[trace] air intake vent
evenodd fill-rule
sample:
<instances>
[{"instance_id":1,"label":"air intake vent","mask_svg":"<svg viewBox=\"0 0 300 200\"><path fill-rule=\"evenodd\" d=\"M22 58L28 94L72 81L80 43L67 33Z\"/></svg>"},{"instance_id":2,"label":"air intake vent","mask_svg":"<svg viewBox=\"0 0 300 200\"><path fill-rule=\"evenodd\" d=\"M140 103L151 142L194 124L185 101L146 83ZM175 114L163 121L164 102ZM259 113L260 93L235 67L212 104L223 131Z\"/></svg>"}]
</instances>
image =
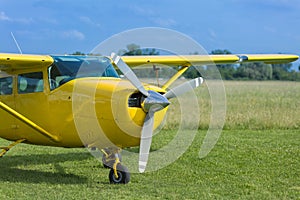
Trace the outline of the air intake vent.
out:
<instances>
[{"instance_id":1,"label":"air intake vent","mask_svg":"<svg viewBox=\"0 0 300 200\"><path fill-rule=\"evenodd\" d=\"M141 105L144 100L144 97L142 93L135 93L131 95L128 100L128 106L131 107L136 107L141 108Z\"/></svg>"}]
</instances>

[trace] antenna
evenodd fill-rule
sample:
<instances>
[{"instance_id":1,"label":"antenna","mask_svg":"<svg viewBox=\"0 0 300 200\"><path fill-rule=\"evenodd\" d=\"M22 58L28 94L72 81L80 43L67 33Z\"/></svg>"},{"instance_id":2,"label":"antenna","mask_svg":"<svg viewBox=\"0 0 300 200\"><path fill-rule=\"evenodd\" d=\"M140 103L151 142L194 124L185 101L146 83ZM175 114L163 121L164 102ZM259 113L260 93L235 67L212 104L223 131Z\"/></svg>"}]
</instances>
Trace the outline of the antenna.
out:
<instances>
[{"instance_id":1,"label":"antenna","mask_svg":"<svg viewBox=\"0 0 300 200\"><path fill-rule=\"evenodd\" d=\"M20 53L21 55L22 53L21 49L18 43L13 34L13 32L11 32L11 35Z\"/></svg>"}]
</instances>

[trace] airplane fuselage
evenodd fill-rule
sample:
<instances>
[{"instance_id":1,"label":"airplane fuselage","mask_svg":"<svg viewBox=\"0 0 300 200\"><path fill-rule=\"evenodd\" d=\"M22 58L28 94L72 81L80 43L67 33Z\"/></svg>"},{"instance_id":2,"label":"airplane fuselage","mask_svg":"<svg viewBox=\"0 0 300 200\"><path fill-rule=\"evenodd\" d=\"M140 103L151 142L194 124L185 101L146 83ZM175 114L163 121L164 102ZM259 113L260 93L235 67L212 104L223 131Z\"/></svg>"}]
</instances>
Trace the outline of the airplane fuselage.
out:
<instances>
[{"instance_id":1,"label":"airplane fuselage","mask_svg":"<svg viewBox=\"0 0 300 200\"><path fill-rule=\"evenodd\" d=\"M64 147L83 147L85 146L103 148L114 145L121 148L135 146L139 146L141 129L146 115L139 103L143 97L129 81L119 78L110 62L108 58L100 59L101 64L106 62L109 66L99 69L98 74L93 73L98 58L88 60L74 56L55 56L53 62L43 66L18 69L10 71L1 71L0 75L0 101L16 111L53 135L59 138L59 142L54 142L23 122L4 110L0 109L0 137L9 140L15 141L21 139L26 139L25 143L40 145L44 145ZM166 108L156 113L154 127L156 127L162 122L167 109ZM153 86L145 85L146 90L152 90L162 93L166 93L163 89ZM75 75L71 65L74 65L76 74ZM89 63L85 66L85 62Z\"/></svg>"}]
</instances>

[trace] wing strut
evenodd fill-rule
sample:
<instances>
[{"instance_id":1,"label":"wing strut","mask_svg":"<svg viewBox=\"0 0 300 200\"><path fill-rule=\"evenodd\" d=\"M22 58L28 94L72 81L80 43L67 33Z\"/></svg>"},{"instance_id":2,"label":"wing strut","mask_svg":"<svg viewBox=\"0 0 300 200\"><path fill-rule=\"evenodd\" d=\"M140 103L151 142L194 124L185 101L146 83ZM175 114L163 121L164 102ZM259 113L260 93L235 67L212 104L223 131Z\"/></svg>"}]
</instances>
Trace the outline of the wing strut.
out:
<instances>
[{"instance_id":1,"label":"wing strut","mask_svg":"<svg viewBox=\"0 0 300 200\"><path fill-rule=\"evenodd\" d=\"M9 150L18 144L23 142L27 140L25 139L21 139L19 140L18 140L6 147L0 147L1 150L2 148L2 151L0 153L0 158L4 156Z\"/></svg>"},{"instance_id":2,"label":"wing strut","mask_svg":"<svg viewBox=\"0 0 300 200\"><path fill-rule=\"evenodd\" d=\"M174 82L187 70L189 66L184 66L179 70L178 71L178 72L165 83L162 87L162 89L166 89L165 90Z\"/></svg>"},{"instance_id":3,"label":"wing strut","mask_svg":"<svg viewBox=\"0 0 300 200\"><path fill-rule=\"evenodd\" d=\"M40 133L44 136L55 142L59 142L60 141L59 137L52 134L47 131L30 120L24 116L8 106L2 102L0 100L0 108L12 115L26 124Z\"/></svg>"}]
</instances>

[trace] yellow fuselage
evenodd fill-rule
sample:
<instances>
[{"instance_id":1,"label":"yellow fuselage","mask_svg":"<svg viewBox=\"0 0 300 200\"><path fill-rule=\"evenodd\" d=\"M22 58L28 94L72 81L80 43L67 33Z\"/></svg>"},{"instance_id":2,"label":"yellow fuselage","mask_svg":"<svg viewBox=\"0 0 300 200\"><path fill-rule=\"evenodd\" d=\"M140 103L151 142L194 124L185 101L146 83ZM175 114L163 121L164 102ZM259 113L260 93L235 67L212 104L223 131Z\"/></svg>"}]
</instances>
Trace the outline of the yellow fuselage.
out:
<instances>
[{"instance_id":1,"label":"yellow fuselage","mask_svg":"<svg viewBox=\"0 0 300 200\"><path fill-rule=\"evenodd\" d=\"M15 141L19 139L26 139L26 143L32 144L65 147L83 147L85 146L103 148L115 145L122 148L125 147L138 146L140 141L140 136L143 123L146 114L141 107L129 107L128 102L130 95L138 91L133 87L129 81L118 78L100 77L90 77L74 79L51 91L48 79L48 68L46 67L42 70L44 83L42 92L20 94L17 87L18 81L18 74L37 71L28 69L9 73L13 78L13 93L9 95L0 95L0 101L4 103L52 134L59 137L59 142L54 142L42 135L32 128L23 122L17 119L0 108L0 137L10 140ZM167 108L155 113L155 119L154 128L160 125L165 115ZM165 93L161 88L145 85L145 89L150 89L158 92Z\"/></svg>"}]
</instances>

